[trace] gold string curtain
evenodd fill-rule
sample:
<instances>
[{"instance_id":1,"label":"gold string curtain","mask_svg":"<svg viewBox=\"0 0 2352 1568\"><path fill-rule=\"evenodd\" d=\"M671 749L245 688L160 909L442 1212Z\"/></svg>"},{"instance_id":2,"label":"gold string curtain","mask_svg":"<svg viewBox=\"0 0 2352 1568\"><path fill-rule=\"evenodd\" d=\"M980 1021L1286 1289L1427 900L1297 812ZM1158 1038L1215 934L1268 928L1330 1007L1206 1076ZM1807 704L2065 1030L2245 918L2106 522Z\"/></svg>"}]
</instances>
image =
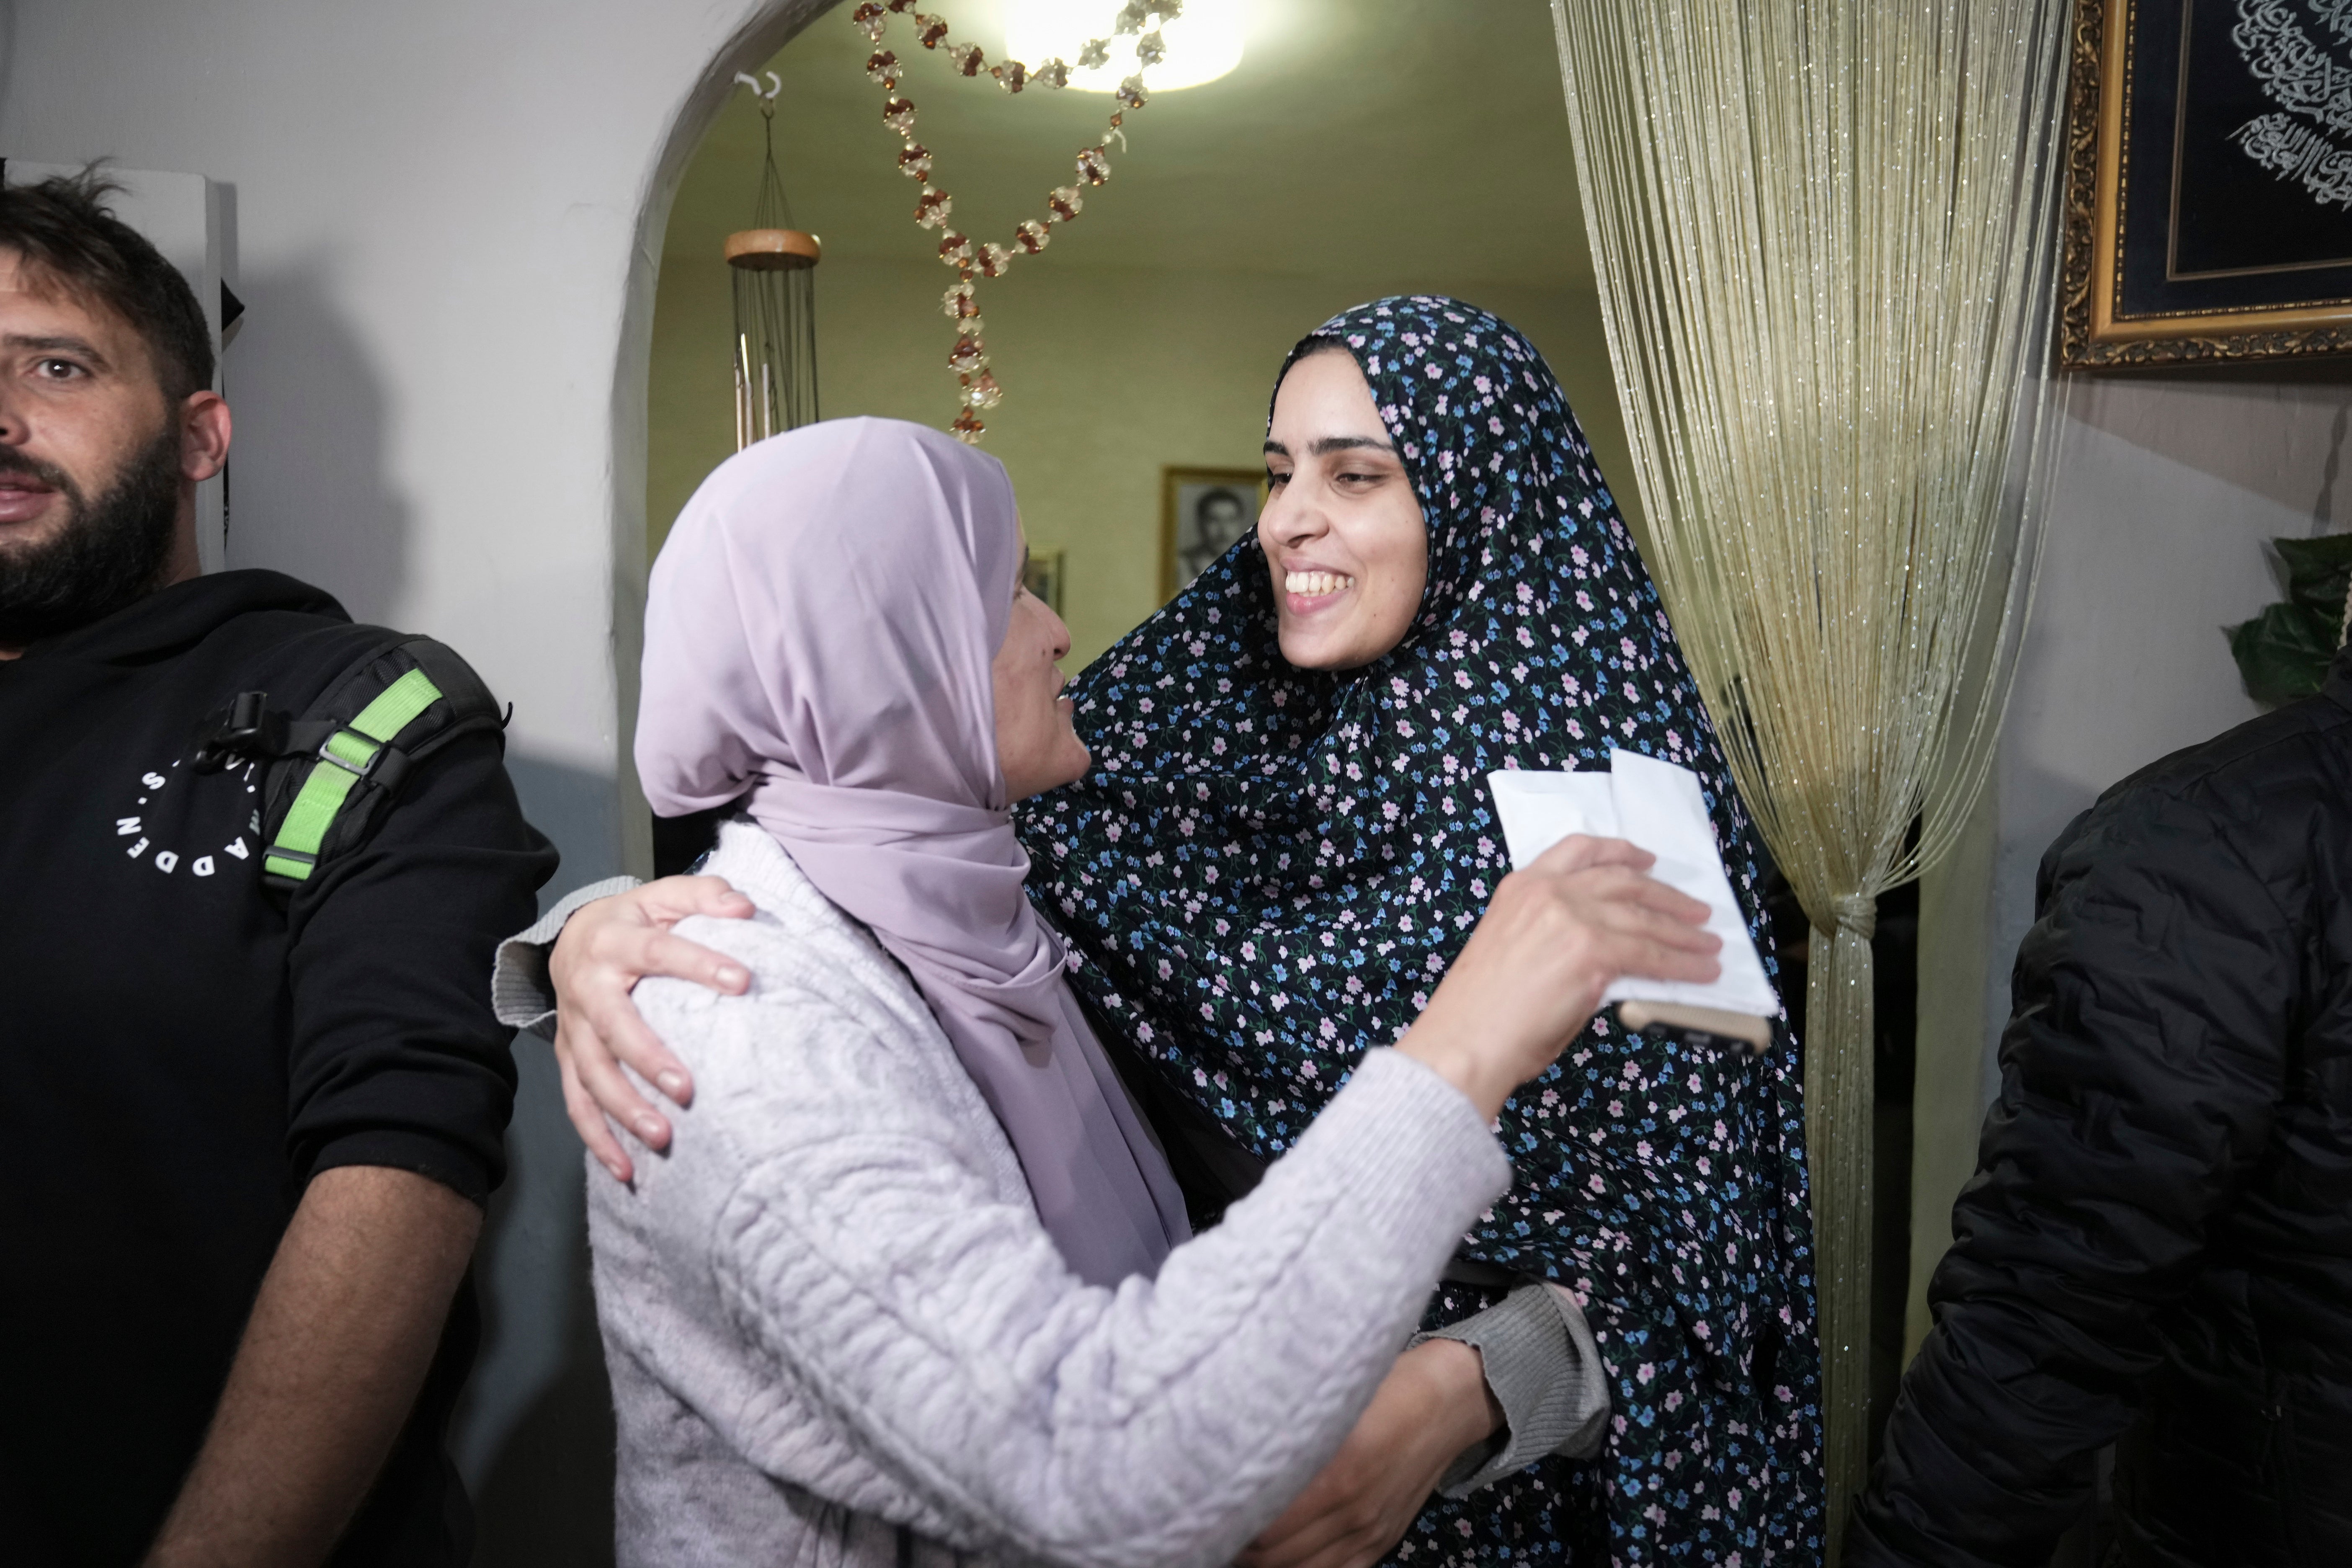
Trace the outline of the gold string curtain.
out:
<instances>
[{"instance_id":1,"label":"gold string curtain","mask_svg":"<svg viewBox=\"0 0 2352 1568\"><path fill-rule=\"evenodd\" d=\"M1580 184L1612 361L1650 532L1650 562L1746 801L1811 922L1804 1051L1832 1564L1866 1464L1870 1415L1874 931L1877 897L1940 858L1957 839L1988 773L2032 579L2032 506L2050 421L2042 287L2053 243L2053 170L2067 7L2063 0L1552 0Z\"/></svg>"}]
</instances>

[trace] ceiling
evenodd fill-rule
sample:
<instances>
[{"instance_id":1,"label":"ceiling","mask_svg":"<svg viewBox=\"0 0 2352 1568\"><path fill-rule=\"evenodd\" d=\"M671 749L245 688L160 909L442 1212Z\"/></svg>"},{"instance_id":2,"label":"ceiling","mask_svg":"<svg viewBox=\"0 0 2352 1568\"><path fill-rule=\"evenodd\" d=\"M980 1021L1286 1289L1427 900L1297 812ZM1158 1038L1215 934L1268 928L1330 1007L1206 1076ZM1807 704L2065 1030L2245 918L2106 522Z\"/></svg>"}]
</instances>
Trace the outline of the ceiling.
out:
<instances>
[{"instance_id":1,"label":"ceiling","mask_svg":"<svg viewBox=\"0 0 2352 1568\"><path fill-rule=\"evenodd\" d=\"M1113 180L1088 192L1077 223L1057 228L1047 258L1056 267L1463 279L1545 288L1591 287L1592 271L1575 193L1570 143L1546 0L1249 0L1252 34L1242 65L1217 81L1158 96L1127 117L1131 148L1109 147ZM775 117L776 151L797 226L822 236L829 255L919 260L934 257L937 240L910 221L919 186L895 171L897 139L879 121L884 92L863 75L870 44L843 5L820 16L770 64L784 81ZM1009 97L986 77L967 80L912 42L908 19L895 16L884 42L909 64L900 91L919 109L916 135L934 154L933 181L955 197L954 226L978 239L1009 241L1019 218L1043 216L1046 191L1072 180L1076 151L1098 140L1113 101L1106 96L1034 88ZM726 233L749 225L759 176L762 121L748 92L740 88L686 174L667 231L671 252L718 256ZM930 8L997 59L1003 37L998 0L929 0Z\"/></svg>"}]
</instances>

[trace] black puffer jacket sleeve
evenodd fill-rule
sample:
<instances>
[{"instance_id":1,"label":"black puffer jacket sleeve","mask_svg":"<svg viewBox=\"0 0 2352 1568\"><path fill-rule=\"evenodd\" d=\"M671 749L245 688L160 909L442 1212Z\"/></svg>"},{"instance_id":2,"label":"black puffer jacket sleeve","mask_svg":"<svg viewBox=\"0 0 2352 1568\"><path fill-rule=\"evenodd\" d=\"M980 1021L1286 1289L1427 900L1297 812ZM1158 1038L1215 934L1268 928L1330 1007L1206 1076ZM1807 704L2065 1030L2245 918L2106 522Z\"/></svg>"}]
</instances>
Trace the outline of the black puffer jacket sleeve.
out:
<instances>
[{"instance_id":1,"label":"black puffer jacket sleeve","mask_svg":"<svg viewBox=\"0 0 2352 1568\"><path fill-rule=\"evenodd\" d=\"M2245 816L2219 808L2205 790L2123 789L2074 824L2043 861L2037 922L2018 954L2013 1014L2000 1047L2001 1089L1983 1131L1978 1172L1955 1205L1953 1245L1930 1283L1936 1325L1906 1376L1846 1557L1853 1564L2042 1564L2089 1500L2092 1456L2130 1424L2139 1384L2160 1358L2159 1317L2196 1279L2214 1221L2232 1203L2266 1142L2280 1097L2291 1023L2300 1003L2302 932L2250 860Z\"/></svg>"}]
</instances>

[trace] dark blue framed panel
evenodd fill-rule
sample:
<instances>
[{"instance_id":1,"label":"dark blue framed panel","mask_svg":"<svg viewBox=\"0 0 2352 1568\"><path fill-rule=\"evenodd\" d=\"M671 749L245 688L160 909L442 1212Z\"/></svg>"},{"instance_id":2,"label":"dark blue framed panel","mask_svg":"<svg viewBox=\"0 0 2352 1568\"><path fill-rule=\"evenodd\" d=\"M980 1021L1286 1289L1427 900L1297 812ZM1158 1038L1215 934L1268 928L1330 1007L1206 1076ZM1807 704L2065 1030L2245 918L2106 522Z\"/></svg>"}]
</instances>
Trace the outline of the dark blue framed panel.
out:
<instances>
[{"instance_id":1,"label":"dark blue framed panel","mask_svg":"<svg viewBox=\"0 0 2352 1568\"><path fill-rule=\"evenodd\" d=\"M2070 369L2352 353L2352 0L2078 0L2074 24L2060 358Z\"/></svg>"}]
</instances>

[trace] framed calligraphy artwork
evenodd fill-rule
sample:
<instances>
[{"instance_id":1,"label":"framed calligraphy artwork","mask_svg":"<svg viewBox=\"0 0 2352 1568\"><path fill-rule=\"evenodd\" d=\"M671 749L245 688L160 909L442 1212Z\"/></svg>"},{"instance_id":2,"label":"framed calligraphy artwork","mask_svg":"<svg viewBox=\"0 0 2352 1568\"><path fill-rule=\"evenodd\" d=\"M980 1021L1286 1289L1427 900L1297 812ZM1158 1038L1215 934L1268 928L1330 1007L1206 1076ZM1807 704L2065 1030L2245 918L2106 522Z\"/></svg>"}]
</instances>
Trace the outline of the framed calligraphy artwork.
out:
<instances>
[{"instance_id":1,"label":"framed calligraphy artwork","mask_svg":"<svg viewBox=\"0 0 2352 1568\"><path fill-rule=\"evenodd\" d=\"M2352 0L2077 0L2072 44L2059 356L2065 368L2084 369L2352 353Z\"/></svg>"}]
</instances>

